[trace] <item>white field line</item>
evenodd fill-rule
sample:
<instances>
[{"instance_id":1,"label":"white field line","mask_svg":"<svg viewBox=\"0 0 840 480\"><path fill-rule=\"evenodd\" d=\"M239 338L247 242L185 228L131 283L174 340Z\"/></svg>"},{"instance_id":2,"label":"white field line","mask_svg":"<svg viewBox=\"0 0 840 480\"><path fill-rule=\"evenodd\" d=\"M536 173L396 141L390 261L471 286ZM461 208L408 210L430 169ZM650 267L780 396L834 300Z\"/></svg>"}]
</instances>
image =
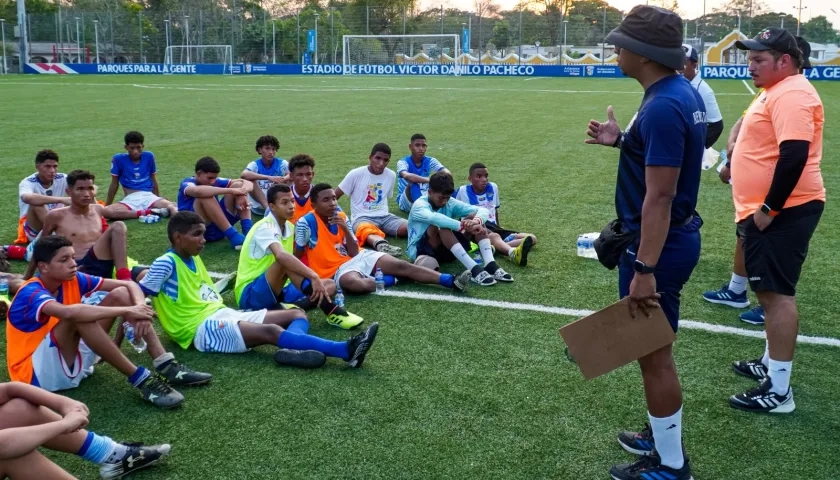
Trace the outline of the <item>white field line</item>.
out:
<instances>
[{"instance_id":1,"label":"white field line","mask_svg":"<svg viewBox=\"0 0 840 480\"><path fill-rule=\"evenodd\" d=\"M746 80L742 80L742 82L747 89L749 91L750 95L755 95L755 92L751 86L750 86Z\"/></svg>"},{"instance_id":2,"label":"white field line","mask_svg":"<svg viewBox=\"0 0 840 480\"><path fill-rule=\"evenodd\" d=\"M490 300L458 296L405 291L390 290L380 295L394 297L428 301L438 301L512 310L530 311L581 318L594 313L594 311L541 305ZM745 337L765 339L765 332L760 330L750 330L690 320L680 320L680 328L710 332L736 335ZM836 347L840 347L840 339L829 337L798 335L797 339L798 343ZM211 278L218 279L223 278L225 274L214 272L209 272Z\"/></svg>"}]
</instances>

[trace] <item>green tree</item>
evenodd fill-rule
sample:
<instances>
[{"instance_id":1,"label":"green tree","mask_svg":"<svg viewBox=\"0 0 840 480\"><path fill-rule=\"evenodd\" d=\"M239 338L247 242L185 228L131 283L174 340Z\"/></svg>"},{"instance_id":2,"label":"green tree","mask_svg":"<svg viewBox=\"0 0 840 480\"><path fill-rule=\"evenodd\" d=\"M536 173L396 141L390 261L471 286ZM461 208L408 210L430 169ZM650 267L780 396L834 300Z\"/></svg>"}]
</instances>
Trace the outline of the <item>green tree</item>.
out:
<instances>
[{"instance_id":1,"label":"green tree","mask_svg":"<svg viewBox=\"0 0 840 480\"><path fill-rule=\"evenodd\" d=\"M838 43L840 40L840 34L834 28L832 24L826 17L821 15L810 19L809 21L801 25L801 35L810 42L815 43Z\"/></svg>"},{"instance_id":2,"label":"green tree","mask_svg":"<svg viewBox=\"0 0 840 480\"><path fill-rule=\"evenodd\" d=\"M511 27L508 20L500 20L495 23L493 30L491 41L496 48L500 50L503 50L507 48L511 45Z\"/></svg>"}]
</instances>

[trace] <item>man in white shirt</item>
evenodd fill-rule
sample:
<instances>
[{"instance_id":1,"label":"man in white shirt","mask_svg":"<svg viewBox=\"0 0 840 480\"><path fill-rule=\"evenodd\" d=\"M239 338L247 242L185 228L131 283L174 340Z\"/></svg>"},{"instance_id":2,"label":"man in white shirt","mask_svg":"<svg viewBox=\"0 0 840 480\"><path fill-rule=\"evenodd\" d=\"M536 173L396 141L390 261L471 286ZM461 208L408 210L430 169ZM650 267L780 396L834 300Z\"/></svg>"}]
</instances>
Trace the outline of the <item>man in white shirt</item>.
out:
<instances>
[{"instance_id":1,"label":"man in white shirt","mask_svg":"<svg viewBox=\"0 0 840 480\"><path fill-rule=\"evenodd\" d=\"M692 86L701 96L704 102L706 109L707 132L706 149L711 148L717 141L721 135L724 127L723 120L714 92L708 84L702 78L700 74L698 61L699 57L697 50L690 45L683 45L683 48L686 53L686 62L684 71L682 72L686 79L689 80Z\"/></svg>"},{"instance_id":2,"label":"man in white shirt","mask_svg":"<svg viewBox=\"0 0 840 480\"><path fill-rule=\"evenodd\" d=\"M340 198L344 194L350 195L352 227L360 246L368 245L376 250L398 257L402 254L402 249L387 242L384 236L407 237L408 231L408 220L389 213L388 198L393 197L396 180L395 172L387 168L391 154L391 149L387 144L377 143L373 148L369 157L369 165L352 169L344 178L336 190L336 197Z\"/></svg>"},{"instance_id":3,"label":"man in white shirt","mask_svg":"<svg viewBox=\"0 0 840 480\"><path fill-rule=\"evenodd\" d=\"M70 205L70 199L67 195L67 184L66 175L58 172L59 157L57 153L51 150L42 150L36 153L35 164L37 172L22 180L19 185L19 202L20 216L19 241L22 233L28 243L33 241L41 231L47 213L53 209Z\"/></svg>"}]
</instances>

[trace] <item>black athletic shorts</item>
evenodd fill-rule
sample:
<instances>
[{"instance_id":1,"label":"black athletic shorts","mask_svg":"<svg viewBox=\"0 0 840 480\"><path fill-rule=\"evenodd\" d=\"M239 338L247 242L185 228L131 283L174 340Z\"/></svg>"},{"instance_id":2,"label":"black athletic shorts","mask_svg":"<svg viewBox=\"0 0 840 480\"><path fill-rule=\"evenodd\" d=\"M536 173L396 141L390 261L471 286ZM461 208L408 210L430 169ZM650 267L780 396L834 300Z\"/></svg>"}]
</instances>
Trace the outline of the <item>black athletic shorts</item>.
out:
<instances>
[{"instance_id":1,"label":"black athletic shorts","mask_svg":"<svg viewBox=\"0 0 840 480\"><path fill-rule=\"evenodd\" d=\"M113 260L101 260L96 257L93 247L91 247L83 258L77 262L78 270L86 274L100 277L108 279L113 277L114 264Z\"/></svg>"},{"instance_id":2,"label":"black athletic shorts","mask_svg":"<svg viewBox=\"0 0 840 480\"><path fill-rule=\"evenodd\" d=\"M448 248L442 243L436 247L433 247L428 240L428 233L424 233L423 237L419 241L417 245L417 256L426 255L434 258L440 263L448 263L456 260L456 258ZM466 251L469 252L471 248L471 243L469 239L460 232L454 230L454 234L457 240Z\"/></svg>"},{"instance_id":3,"label":"black athletic shorts","mask_svg":"<svg viewBox=\"0 0 840 480\"><path fill-rule=\"evenodd\" d=\"M752 291L758 292L767 291L794 297L797 283L808 252L810 240L819 222L824 209L824 202L816 200L799 206L783 209L780 213L763 232L756 227L752 216L738 223L738 229L743 242L746 269Z\"/></svg>"},{"instance_id":4,"label":"black athletic shorts","mask_svg":"<svg viewBox=\"0 0 840 480\"><path fill-rule=\"evenodd\" d=\"M498 226L496 223L488 221L489 222L485 222L485 226L489 232L493 233L497 233L503 240L509 236L520 232L505 229Z\"/></svg>"}]
</instances>

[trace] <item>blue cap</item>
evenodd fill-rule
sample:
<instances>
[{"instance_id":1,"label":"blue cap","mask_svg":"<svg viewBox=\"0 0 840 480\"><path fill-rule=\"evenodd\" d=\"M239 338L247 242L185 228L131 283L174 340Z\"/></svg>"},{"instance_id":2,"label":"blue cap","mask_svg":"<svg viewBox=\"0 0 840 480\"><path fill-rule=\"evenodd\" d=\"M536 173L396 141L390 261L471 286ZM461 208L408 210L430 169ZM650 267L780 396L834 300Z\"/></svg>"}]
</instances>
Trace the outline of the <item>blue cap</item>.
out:
<instances>
[{"instance_id":1,"label":"blue cap","mask_svg":"<svg viewBox=\"0 0 840 480\"><path fill-rule=\"evenodd\" d=\"M697 50L692 46L691 45L683 44L683 49L685 52L687 60L688 59L694 62L698 62L699 59Z\"/></svg>"}]
</instances>

